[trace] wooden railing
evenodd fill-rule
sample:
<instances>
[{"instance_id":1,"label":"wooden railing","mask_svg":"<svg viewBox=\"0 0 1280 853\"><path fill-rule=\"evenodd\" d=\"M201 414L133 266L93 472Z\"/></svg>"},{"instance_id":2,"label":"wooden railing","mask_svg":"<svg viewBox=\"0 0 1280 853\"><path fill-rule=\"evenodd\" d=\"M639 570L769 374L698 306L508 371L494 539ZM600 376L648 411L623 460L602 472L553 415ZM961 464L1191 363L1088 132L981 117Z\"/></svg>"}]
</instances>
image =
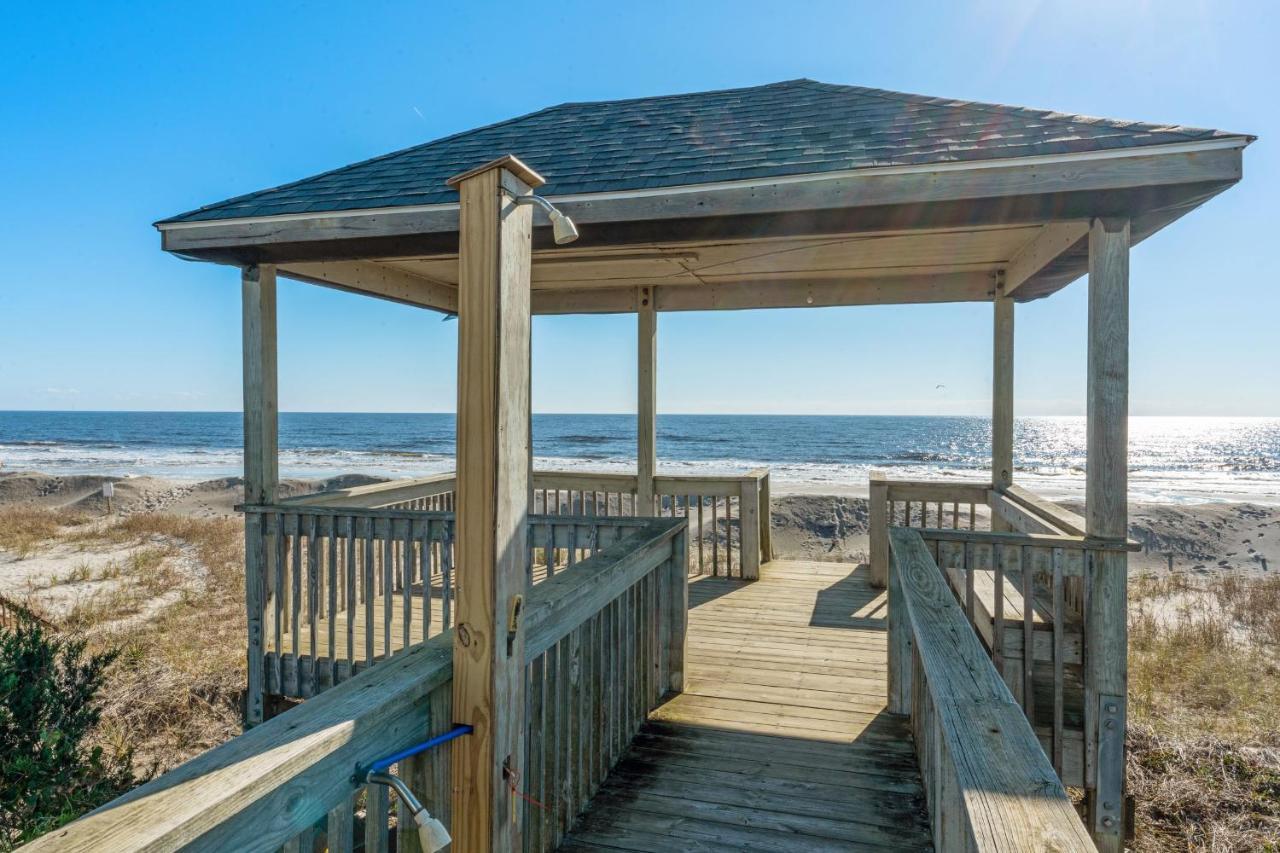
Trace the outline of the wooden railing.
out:
<instances>
[{"instance_id":1,"label":"wooden railing","mask_svg":"<svg viewBox=\"0 0 1280 853\"><path fill-rule=\"evenodd\" d=\"M648 714L666 694L683 690L684 650L688 599L685 524L652 520L649 525L672 532L670 537L656 538L611 563L596 558L546 583L537 600L547 613L526 635L526 732L524 834L526 851L553 851L626 749Z\"/></svg>"},{"instance_id":2,"label":"wooden railing","mask_svg":"<svg viewBox=\"0 0 1280 853\"><path fill-rule=\"evenodd\" d=\"M454 578L454 519L452 513L398 507L404 504L416 505L427 498L400 492L393 507L356 508L317 502L245 507L249 579L248 620L250 708L258 695L309 698L347 679L361 670L453 626ZM527 570L530 585L571 567L644 523L643 519L613 517L530 516ZM374 493L367 492L357 498L374 504ZM447 500L447 494L434 494L428 498Z\"/></svg>"},{"instance_id":3,"label":"wooden railing","mask_svg":"<svg viewBox=\"0 0 1280 853\"><path fill-rule=\"evenodd\" d=\"M1124 700L1091 688L1088 667L1092 647L1095 659L1123 667L1123 654L1117 654L1106 630L1086 617L1087 586L1101 566L1116 566L1115 556L1140 547L1134 541L1097 539L1087 536L1084 519L1018 486L997 489L988 483L892 481L873 475L870 493L872 579L884 581L889 565L889 532L894 524L917 531L973 632L1024 713L1061 781L1094 797L1101 772L1112 790L1120 790L1124 769ZM889 660L891 707L905 707L905 663L910 658L901 629L890 619ZM1108 808L1116 811L1120 797L1115 795Z\"/></svg>"},{"instance_id":4,"label":"wooden railing","mask_svg":"<svg viewBox=\"0 0 1280 853\"><path fill-rule=\"evenodd\" d=\"M892 564L889 595L890 644L898 647L891 664L890 712L910 714L915 748L927 797L935 849L946 851L1086 851L1095 849L1065 790L1018 704L993 666L918 531L896 526L888 532Z\"/></svg>"},{"instance_id":5,"label":"wooden railing","mask_svg":"<svg viewBox=\"0 0 1280 853\"><path fill-rule=\"evenodd\" d=\"M407 815L393 816L383 787L362 788L357 770L451 728L453 634L450 629L408 649L144 785L84 817L32 843L32 851L246 850L352 851L418 850L414 833L397 834L392 824L407 825ZM537 805L526 801L524 819L531 850L551 850L629 742L637 726L661 696L682 685L685 612L685 524L651 518L629 528L627 535L529 591L526 604L527 757L517 784ZM437 818L449 826L449 748L440 748L399 764L396 770ZM363 800L363 819L355 807Z\"/></svg>"},{"instance_id":6,"label":"wooden railing","mask_svg":"<svg viewBox=\"0 0 1280 853\"><path fill-rule=\"evenodd\" d=\"M718 477L702 476L655 476L653 507L646 508L637 504L637 478L635 474L537 471L532 476L530 513L556 516L607 517L665 516L685 518L689 524L690 567L695 573L749 579L759 578L759 565L771 559L769 470L758 469L743 475ZM448 473L410 480L399 480L286 499L279 503L288 506L451 511L454 506L455 475Z\"/></svg>"}]
</instances>

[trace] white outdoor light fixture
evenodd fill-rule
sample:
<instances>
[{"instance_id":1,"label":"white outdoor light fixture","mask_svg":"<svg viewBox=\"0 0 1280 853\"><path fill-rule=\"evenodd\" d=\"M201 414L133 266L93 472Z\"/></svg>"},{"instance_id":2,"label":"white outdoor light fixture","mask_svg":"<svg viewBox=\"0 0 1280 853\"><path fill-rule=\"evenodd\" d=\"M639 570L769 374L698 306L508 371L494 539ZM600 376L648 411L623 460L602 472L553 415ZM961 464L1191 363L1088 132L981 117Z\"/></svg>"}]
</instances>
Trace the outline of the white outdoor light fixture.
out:
<instances>
[{"instance_id":1,"label":"white outdoor light fixture","mask_svg":"<svg viewBox=\"0 0 1280 853\"><path fill-rule=\"evenodd\" d=\"M536 194L515 196L515 203L520 204L535 204L545 210L552 224L554 241L558 246L571 243L578 239L579 233L571 218L560 211L546 199Z\"/></svg>"}]
</instances>

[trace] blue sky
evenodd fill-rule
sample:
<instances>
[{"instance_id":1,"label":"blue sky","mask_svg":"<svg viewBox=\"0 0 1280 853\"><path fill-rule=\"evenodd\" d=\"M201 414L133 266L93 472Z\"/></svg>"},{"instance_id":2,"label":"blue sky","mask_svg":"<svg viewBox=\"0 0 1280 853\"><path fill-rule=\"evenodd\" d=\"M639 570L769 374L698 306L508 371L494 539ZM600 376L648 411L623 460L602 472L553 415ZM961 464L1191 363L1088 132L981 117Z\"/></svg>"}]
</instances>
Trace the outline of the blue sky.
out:
<instances>
[{"instance_id":1,"label":"blue sky","mask_svg":"<svg viewBox=\"0 0 1280 853\"><path fill-rule=\"evenodd\" d=\"M1280 314L1273 224L1280 188L1277 164L1280 16L1275 3L1184 2L762 3L601 3L279 3L223 2L23 4L7 9L0 47L0 409L239 409L239 281L233 269L181 261L162 253L150 222L179 211L557 103L753 85L795 77L1255 133L1242 183L1134 250L1132 260L1132 413L1280 416ZM660 322L659 408L668 412L984 414L989 408L991 310L984 304L664 315ZM281 405L285 410L448 411L454 407L456 327L436 314L284 281L280 291ZM539 318L534 325L534 404L537 411L633 412L634 319L630 317ZM1081 280L1052 298L1019 307L1016 398L1018 415L1084 413L1085 284Z\"/></svg>"}]
</instances>

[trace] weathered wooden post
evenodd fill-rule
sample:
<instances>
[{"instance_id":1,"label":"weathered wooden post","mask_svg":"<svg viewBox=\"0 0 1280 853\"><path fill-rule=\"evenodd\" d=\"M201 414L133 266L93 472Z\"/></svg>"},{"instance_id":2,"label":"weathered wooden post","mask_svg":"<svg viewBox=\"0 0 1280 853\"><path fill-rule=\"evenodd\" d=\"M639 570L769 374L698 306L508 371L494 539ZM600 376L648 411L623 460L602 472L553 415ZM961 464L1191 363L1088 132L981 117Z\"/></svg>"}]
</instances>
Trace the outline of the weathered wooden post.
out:
<instances>
[{"instance_id":1,"label":"weathered wooden post","mask_svg":"<svg viewBox=\"0 0 1280 853\"><path fill-rule=\"evenodd\" d=\"M1130 227L1128 219L1094 219L1089 236L1086 523L1088 536L1121 541L1127 536L1128 294ZM1094 551L1086 576L1088 588L1085 628L1085 731L1089 829L1101 852L1116 853L1124 849L1124 799L1127 663L1127 553L1122 550Z\"/></svg>"},{"instance_id":2,"label":"weathered wooden post","mask_svg":"<svg viewBox=\"0 0 1280 853\"><path fill-rule=\"evenodd\" d=\"M761 551L760 527L761 523L761 482L757 472L752 472L741 480L739 494L741 569L743 579L754 580L760 577Z\"/></svg>"},{"instance_id":3,"label":"weathered wooden post","mask_svg":"<svg viewBox=\"0 0 1280 853\"><path fill-rule=\"evenodd\" d=\"M1013 441L1014 419L1013 389L1014 369L1014 299L1003 292L1003 276L999 276L994 301L993 369L992 448L992 484L997 491L1006 488L1013 483ZM1009 525L993 513L992 530L1009 530Z\"/></svg>"},{"instance_id":4,"label":"weathered wooden post","mask_svg":"<svg viewBox=\"0 0 1280 853\"><path fill-rule=\"evenodd\" d=\"M242 328L244 431L244 504L249 505L271 504L276 500L278 483L278 419L276 311L276 270L272 265L255 265L242 269ZM272 545L274 531L267 530L265 516L250 511L245 518L245 566L247 629L247 678L244 723L251 725L262 722L264 715L264 641L268 596L280 593L267 587L276 550Z\"/></svg>"},{"instance_id":5,"label":"weathered wooden post","mask_svg":"<svg viewBox=\"0 0 1280 853\"><path fill-rule=\"evenodd\" d=\"M508 156L449 179L460 193L456 553L458 588L454 653L453 720L475 726L473 735L456 740L452 755L454 852L459 853L513 853L521 848L521 810L508 785L521 775L524 749L523 630L518 618L525 586L530 439L529 410L531 208L513 201L545 182L518 159Z\"/></svg>"},{"instance_id":6,"label":"weathered wooden post","mask_svg":"<svg viewBox=\"0 0 1280 853\"><path fill-rule=\"evenodd\" d=\"M869 556L870 582L873 587L886 588L888 573L889 547L887 526L888 522L888 486L884 472L872 471L869 477L869 512L868 516L869 534Z\"/></svg>"},{"instance_id":7,"label":"weathered wooden post","mask_svg":"<svg viewBox=\"0 0 1280 853\"><path fill-rule=\"evenodd\" d=\"M638 340L637 387L637 479L636 515L649 516L654 515L654 479L657 464L656 451L656 339L657 317L651 288L644 287L637 290L637 336Z\"/></svg>"}]
</instances>

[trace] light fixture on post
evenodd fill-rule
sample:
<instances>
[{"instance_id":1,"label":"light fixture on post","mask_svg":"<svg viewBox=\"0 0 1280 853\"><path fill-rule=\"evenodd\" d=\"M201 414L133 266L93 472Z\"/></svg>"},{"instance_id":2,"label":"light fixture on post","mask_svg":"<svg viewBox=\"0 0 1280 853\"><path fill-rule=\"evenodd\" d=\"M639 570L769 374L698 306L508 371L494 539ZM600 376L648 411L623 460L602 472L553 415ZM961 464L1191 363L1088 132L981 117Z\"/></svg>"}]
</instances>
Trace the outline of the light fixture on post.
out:
<instances>
[{"instance_id":1,"label":"light fixture on post","mask_svg":"<svg viewBox=\"0 0 1280 853\"><path fill-rule=\"evenodd\" d=\"M558 245L564 245L573 242L578 239L579 233L571 218L559 210L546 199L538 195L530 193L525 195L516 196L514 201L518 204L535 204L547 212L553 229L554 242Z\"/></svg>"}]
</instances>

